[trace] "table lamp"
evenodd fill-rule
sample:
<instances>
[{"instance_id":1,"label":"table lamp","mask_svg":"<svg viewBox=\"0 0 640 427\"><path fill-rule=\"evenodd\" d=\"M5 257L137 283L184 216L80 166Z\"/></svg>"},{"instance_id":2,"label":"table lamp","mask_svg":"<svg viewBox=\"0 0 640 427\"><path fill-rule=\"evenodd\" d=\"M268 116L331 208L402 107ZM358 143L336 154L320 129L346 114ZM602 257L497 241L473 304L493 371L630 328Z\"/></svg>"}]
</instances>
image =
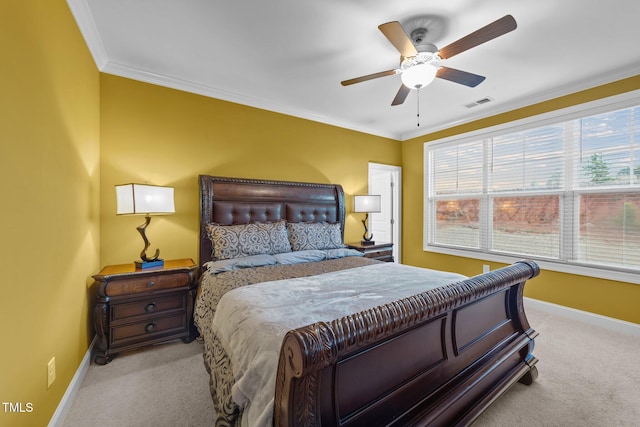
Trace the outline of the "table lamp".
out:
<instances>
[{"instance_id":1,"label":"table lamp","mask_svg":"<svg viewBox=\"0 0 640 427\"><path fill-rule=\"evenodd\" d=\"M362 222L364 227L363 239L361 243L363 245L374 245L373 235L368 232L367 224L369 213L377 213L381 212L381 195L354 195L354 212L359 213L366 213L365 218Z\"/></svg>"},{"instance_id":2,"label":"table lamp","mask_svg":"<svg viewBox=\"0 0 640 427\"><path fill-rule=\"evenodd\" d=\"M155 267L162 267L165 261L159 258L160 251L157 248L153 257L148 257L146 252L150 245L149 241L146 236L146 229L149 225L151 220L151 215L165 215L175 213L174 200L174 189L170 187L157 186L142 184L125 184L116 186L117 210L117 215L145 215L145 223L136 228L142 237L145 246L140 255L141 261L134 261L136 267L141 269Z\"/></svg>"}]
</instances>

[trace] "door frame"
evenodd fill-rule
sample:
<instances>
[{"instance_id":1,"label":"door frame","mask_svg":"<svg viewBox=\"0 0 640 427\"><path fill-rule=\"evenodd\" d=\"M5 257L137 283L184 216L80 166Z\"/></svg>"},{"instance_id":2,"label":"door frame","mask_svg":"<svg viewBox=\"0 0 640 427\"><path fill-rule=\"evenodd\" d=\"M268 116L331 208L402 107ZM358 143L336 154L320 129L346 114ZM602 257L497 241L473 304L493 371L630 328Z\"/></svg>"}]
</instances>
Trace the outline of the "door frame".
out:
<instances>
[{"instance_id":1,"label":"door frame","mask_svg":"<svg viewBox=\"0 0 640 427\"><path fill-rule=\"evenodd\" d=\"M395 261L401 264L402 246L402 167L370 162L368 164L368 188L370 192L372 185L373 177L377 174L391 174L393 185L392 199L393 207L392 216L393 214L392 234L393 232L394 253Z\"/></svg>"}]
</instances>

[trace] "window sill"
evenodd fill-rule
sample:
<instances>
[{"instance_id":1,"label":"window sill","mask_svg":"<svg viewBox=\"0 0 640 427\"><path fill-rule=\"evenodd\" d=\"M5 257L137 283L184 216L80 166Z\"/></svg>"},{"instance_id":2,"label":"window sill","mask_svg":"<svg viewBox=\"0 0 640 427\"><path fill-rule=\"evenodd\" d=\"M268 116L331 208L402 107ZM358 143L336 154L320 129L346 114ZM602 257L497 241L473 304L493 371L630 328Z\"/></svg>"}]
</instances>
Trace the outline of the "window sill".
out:
<instances>
[{"instance_id":1,"label":"window sill","mask_svg":"<svg viewBox=\"0 0 640 427\"><path fill-rule=\"evenodd\" d=\"M518 256L513 256L490 253L486 253L478 251L457 249L437 246L428 246L423 249L424 251L473 259L511 264L522 259L532 259L539 265L541 269L546 270L616 281L640 284L640 275L636 272L629 272L603 268L590 267L579 265L551 261L526 255Z\"/></svg>"}]
</instances>

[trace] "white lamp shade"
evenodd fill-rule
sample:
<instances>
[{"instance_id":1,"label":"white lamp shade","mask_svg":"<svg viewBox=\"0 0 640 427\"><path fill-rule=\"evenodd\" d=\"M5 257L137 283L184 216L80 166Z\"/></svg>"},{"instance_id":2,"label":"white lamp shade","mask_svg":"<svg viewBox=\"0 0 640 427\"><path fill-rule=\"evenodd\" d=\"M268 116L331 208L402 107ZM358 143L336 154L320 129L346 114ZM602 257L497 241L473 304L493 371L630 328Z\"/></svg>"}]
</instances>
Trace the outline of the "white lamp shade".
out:
<instances>
[{"instance_id":1,"label":"white lamp shade","mask_svg":"<svg viewBox=\"0 0 640 427\"><path fill-rule=\"evenodd\" d=\"M354 195L354 212L371 213L377 213L381 212L381 195Z\"/></svg>"},{"instance_id":2,"label":"white lamp shade","mask_svg":"<svg viewBox=\"0 0 640 427\"><path fill-rule=\"evenodd\" d=\"M174 198L174 189L171 187L167 187L137 184L116 185L117 211L117 215L130 214L153 214L158 215L175 213Z\"/></svg>"},{"instance_id":3,"label":"white lamp shade","mask_svg":"<svg viewBox=\"0 0 640 427\"><path fill-rule=\"evenodd\" d=\"M437 72L437 68L431 64L427 63L422 63L413 66L403 71L401 75L401 80L405 86L411 89L418 89L429 85L435 78Z\"/></svg>"}]
</instances>

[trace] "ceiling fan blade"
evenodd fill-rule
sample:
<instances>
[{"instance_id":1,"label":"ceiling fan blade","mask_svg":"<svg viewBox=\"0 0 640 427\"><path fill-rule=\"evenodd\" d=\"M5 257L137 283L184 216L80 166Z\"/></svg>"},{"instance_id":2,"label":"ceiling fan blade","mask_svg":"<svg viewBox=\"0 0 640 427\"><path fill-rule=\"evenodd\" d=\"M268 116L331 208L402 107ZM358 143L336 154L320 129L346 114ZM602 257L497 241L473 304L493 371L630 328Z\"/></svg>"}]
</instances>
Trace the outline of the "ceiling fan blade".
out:
<instances>
[{"instance_id":1,"label":"ceiling fan blade","mask_svg":"<svg viewBox=\"0 0 640 427\"><path fill-rule=\"evenodd\" d=\"M386 76L389 76L397 74L397 70L393 69L395 70L390 70L371 74L343 81L340 83L344 86L346 86L374 79Z\"/></svg>"},{"instance_id":2,"label":"ceiling fan blade","mask_svg":"<svg viewBox=\"0 0 640 427\"><path fill-rule=\"evenodd\" d=\"M416 49L411 40L407 35L398 21L393 21L378 26L379 29L401 54L404 57L416 56L417 52Z\"/></svg>"},{"instance_id":3,"label":"ceiling fan blade","mask_svg":"<svg viewBox=\"0 0 640 427\"><path fill-rule=\"evenodd\" d=\"M436 77L447 80L464 85L470 87L474 87L478 85L484 81L486 77L464 71L446 67L440 67L436 73Z\"/></svg>"},{"instance_id":4,"label":"ceiling fan blade","mask_svg":"<svg viewBox=\"0 0 640 427\"><path fill-rule=\"evenodd\" d=\"M404 85L401 85L401 86L396 95L391 105L394 106L402 104L404 102L411 90L411 89Z\"/></svg>"},{"instance_id":5,"label":"ceiling fan blade","mask_svg":"<svg viewBox=\"0 0 640 427\"><path fill-rule=\"evenodd\" d=\"M514 18L510 15L507 15L450 44L439 51L439 58L446 59L486 42L505 34L516 29L517 28L517 24Z\"/></svg>"}]
</instances>

